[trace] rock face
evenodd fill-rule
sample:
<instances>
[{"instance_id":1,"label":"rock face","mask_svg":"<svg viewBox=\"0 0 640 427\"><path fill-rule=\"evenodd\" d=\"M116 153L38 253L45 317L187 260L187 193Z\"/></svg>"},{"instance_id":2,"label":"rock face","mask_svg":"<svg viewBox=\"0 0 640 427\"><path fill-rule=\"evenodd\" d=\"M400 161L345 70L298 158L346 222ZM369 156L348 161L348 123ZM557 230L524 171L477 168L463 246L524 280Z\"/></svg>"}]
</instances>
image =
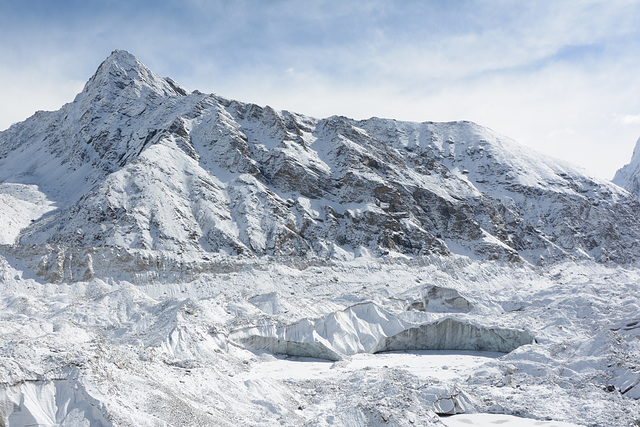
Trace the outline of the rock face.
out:
<instances>
[{"instance_id":1,"label":"rock face","mask_svg":"<svg viewBox=\"0 0 640 427\"><path fill-rule=\"evenodd\" d=\"M423 291L423 302L422 306L424 311L441 312L468 312L473 308L473 304L468 299L463 296L455 289L443 287L435 285L427 285Z\"/></svg>"},{"instance_id":2,"label":"rock face","mask_svg":"<svg viewBox=\"0 0 640 427\"><path fill-rule=\"evenodd\" d=\"M640 200L640 139L638 139L630 163L626 165L617 171L613 179L614 183L626 189L633 194L636 198Z\"/></svg>"},{"instance_id":3,"label":"rock face","mask_svg":"<svg viewBox=\"0 0 640 427\"><path fill-rule=\"evenodd\" d=\"M585 175L571 166L526 149L488 129L469 122L437 123L414 123L375 118L359 121L337 116L320 119L226 99L219 96L187 91L170 79L158 77L127 52L115 51L107 58L74 101L53 112L40 112L0 134L0 183L35 185L47 204L58 208L7 234L19 245L56 245L79 248L104 247L259 255L346 257L365 251L378 255L396 252L412 256L459 253L482 259L527 260L531 262L570 257L631 262L640 255L640 204L617 186Z\"/></svg>"}]
</instances>

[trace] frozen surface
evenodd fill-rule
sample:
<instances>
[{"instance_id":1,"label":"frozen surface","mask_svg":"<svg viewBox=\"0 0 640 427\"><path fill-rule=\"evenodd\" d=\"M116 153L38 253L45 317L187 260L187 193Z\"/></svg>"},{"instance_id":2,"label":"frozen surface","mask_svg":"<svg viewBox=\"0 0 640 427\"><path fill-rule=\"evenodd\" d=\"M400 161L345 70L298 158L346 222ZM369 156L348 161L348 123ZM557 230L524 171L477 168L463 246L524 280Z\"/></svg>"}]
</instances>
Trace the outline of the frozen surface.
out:
<instances>
[{"instance_id":1,"label":"frozen surface","mask_svg":"<svg viewBox=\"0 0 640 427\"><path fill-rule=\"evenodd\" d=\"M350 371L359 370L384 370L392 368L401 368L420 378L444 381L463 380L477 368L488 361L503 356L503 353L460 351L413 350L400 352L389 352L373 354L357 354L339 362L332 362L321 359L279 356L270 361L260 364L246 374L246 378L303 379L316 379L339 378Z\"/></svg>"}]
</instances>

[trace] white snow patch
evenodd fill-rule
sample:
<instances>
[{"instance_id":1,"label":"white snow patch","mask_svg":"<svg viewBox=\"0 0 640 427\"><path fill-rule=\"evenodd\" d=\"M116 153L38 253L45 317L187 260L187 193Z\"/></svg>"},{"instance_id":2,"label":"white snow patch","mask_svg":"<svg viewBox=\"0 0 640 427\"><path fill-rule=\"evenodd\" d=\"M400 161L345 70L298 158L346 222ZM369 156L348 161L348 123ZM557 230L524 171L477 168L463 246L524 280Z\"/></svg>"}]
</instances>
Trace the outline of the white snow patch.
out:
<instances>
[{"instance_id":1,"label":"white snow patch","mask_svg":"<svg viewBox=\"0 0 640 427\"><path fill-rule=\"evenodd\" d=\"M354 355L337 362L304 357L272 356L273 360L256 364L245 376L249 378L304 379L316 379L339 378L344 376L351 372L363 370L382 370L394 368L403 369L420 378L443 381L458 380L465 378L476 368L490 360L501 357L504 353L464 351L442 351L416 350L403 352L388 352L373 354L362 353Z\"/></svg>"}]
</instances>

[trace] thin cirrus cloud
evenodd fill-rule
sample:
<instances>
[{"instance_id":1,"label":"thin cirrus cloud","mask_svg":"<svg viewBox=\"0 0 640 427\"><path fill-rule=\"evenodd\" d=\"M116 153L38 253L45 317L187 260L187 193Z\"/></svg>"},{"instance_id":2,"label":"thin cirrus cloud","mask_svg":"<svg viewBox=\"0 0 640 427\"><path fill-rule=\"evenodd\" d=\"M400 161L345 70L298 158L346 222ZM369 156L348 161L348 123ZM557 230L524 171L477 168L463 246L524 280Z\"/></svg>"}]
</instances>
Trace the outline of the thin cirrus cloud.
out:
<instances>
[{"instance_id":1,"label":"thin cirrus cloud","mask_svg":"<svg viewBox=\"0 0 640 427\"><path fill-rule=\"evenodd\" d=\"M473 120L546 153L569 160L607 179L630 158L634 142L640 134L640 79L635 72L640 64L640 31L635 22L640 13L640 1L592 1L514 2L502 0L446 2L442 1L365 1L339 2L334 0L288 1L234 1L184 0L127 2L112 0L103 2L60 1L14 2L0 18L0 35L9 42L0 45L0 53L6 60L0 63L0 129L27 117L38 109L54 109L71 100L101 61L115 48L127 49L158 73L170 76L189 88L322 117L337 114L358 118L389 117L404 120Z\"/></svg>"}]
</instances>

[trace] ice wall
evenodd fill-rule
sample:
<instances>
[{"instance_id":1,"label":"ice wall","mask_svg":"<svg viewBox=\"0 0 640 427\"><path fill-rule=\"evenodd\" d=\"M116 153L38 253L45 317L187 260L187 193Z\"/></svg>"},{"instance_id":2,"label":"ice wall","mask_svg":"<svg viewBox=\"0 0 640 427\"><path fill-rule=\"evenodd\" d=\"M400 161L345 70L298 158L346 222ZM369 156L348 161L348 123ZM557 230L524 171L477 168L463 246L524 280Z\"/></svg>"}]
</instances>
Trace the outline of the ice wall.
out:
<instances>
[{"instance_id":1,"label":"ice wall","mask_svg":"<svg viewBox=\"0 0 640 427\"><path fill-rule=\"evenodd\" d=\"M31 381L12 386L0 386L0 401L5 406L0 406L0 425L15 426L75 426L98 427L113 426L101 410L101 404L86 394L81 386L74 382L67 380L56 380L52 381Z\"/></svg>"},{"instance_id":2,"label":"ice wall","mask_svg":"<svg viewBox=\"0 0 640 427\"><path fill-rule=\"evenodd\" d=\"M486 351L508 353L521 346L533 343L534 339L532 335L526 331L522 330L480 326L472 323L451 318L446 318L436 322L424 324L409 328L393 336L382 338L378 345L372 352L408 350L465 350Z\"/></svg>"},{"instance_id":3,"label":"ice wall","mask_svg":"<svg viewBox=\"0 0 640 427\"><path fill-rule=\"evenodd\" d=\"M396 350L469 350L502 352L507 353L522 345L530 344L535 340L531 334L523 330L488 327L453 318L445 318L434 322L415 324L402 320L373 303L357 304L314 321L307 319L294 324L281 327L270 325L237 331L230 335L230 339L251 350L266 350L274 353L319 358L331 360L338 360L345 356L361 353L373 353Z\"/></svg>"}]
</instances>

